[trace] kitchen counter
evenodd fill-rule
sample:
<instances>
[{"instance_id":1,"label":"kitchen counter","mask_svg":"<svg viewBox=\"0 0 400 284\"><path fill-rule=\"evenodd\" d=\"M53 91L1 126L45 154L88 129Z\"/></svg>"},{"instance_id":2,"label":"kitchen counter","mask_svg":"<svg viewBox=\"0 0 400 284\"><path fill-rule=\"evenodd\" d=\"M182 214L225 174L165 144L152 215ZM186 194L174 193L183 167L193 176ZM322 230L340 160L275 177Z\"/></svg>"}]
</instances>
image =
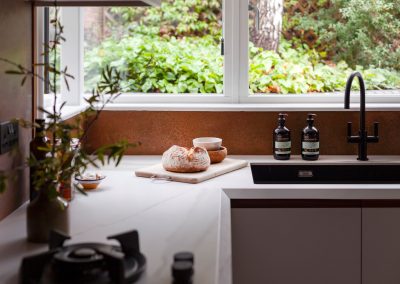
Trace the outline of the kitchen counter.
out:
<instances>
[{"instance_id":1,"label":"kitchen counter","mask_svg":"<svg viewBox=\"0 0 400 284\"><path fill-rule=\"evenodd\" d=\"M139 178L134 175L134 170L160 162L160 156L126 156L118 168L107 166L101 170L107 177L96 191L89 192L88 197L76 193L70 207L72 240L68 243L83 242L106 242L107 236L133 229L138 229L139 233L141 250L147 258L147 270L140 283L163 284L171 283L171 267L173 253L180 251L192 251L195 255L195 283L227 283L231 282L230 271L230 198L247 199L400 199L400 184L350 184L325 184L257 185L253 184L250 166L198 184L189 184ZM46 249L46 245L27 243L26 238L25 219L26 203L0 223L0 283L17 283L17 273L22 257L34 253L41 252ZM305 163L348 162L360 163L352 156L322 156L319 161ZM400 156L375 156L367 163L400 163ZM231 156L256 162L274 161L271 156ZM287 162L296 163L302 161L297 157Z\"/></svg>"}]
</instances>

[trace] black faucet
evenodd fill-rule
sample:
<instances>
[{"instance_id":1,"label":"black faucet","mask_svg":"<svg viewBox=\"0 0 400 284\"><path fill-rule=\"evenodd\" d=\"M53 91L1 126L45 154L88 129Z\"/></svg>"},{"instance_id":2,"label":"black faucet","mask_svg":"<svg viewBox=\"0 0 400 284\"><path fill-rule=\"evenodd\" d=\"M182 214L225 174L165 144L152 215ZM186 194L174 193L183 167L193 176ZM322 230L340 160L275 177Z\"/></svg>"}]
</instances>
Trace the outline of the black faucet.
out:
<instances>
[{"instance_id":1,"label":"black faucet","mask_svg":"<svg viewBox=\"0 0 400 284\"><path fill-rule=\"evenodd\" d=\"M358 77L360 88L360 123L359 136L352 136L352 123L348 121L347 128L347 139L348 143L358 143L358 160L363 161L367 161L367 143L377 143L379 140L378 132L379 124L378 122L374 122L374 136L368 136L365 127L365 86L364 81L360 72L353 72L349 77L346 84L345 95L344 108L349 110L350 106L350 93L352 84L354 77Z\"/></svg>"}]
</instances>

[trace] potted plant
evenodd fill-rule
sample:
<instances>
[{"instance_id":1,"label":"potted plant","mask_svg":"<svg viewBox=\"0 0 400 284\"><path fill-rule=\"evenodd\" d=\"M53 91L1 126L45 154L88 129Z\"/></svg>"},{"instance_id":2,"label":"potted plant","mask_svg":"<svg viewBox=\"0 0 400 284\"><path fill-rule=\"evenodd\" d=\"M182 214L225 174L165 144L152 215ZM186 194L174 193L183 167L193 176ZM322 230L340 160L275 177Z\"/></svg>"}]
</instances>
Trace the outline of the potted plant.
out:
<instances>
[{"instance_id":1,"label":"potted plant","mask_svg":"<svg viewBox=\"0 0 400 284\"><path fill-rule=\"evenodd\" d=\"M27 163L34 172L32 177L34 187L39 193L36 199L29 204L27 210L27 226L28 240L35 242L46 242L50 231L54 229L68 233L69 229L69 223L68 202L61 198L59 188L60 184L64 186L70 185L71 179L75 174L81 174L90 166L98 167L112 161L118 166L126 149L136 145L123 141L97 149L94 153L89 153L80 145L85 142L89 130L107 104L111 102L121 94L123 90L120 72L114 68L107 66L102 72L101 78L89 97L85 99L87 106L73 122L66 122L62 120L61 115L65 102L59 105L57 101L57 83L58 79L64 80L68 89L68 80L75 79L68 72L67 67L63 68L58 67L57 50L61 43L65 40L63 36L63 27L59 19L59 12L55 1L55 14L50 23L54 29L54 38L47 44L48 55L54 58L50 63L35 63L32 70L2 57L0 60L8 63L14 67L11 71L7 69L6 73L22 76L21 86L25 83L26 79L32 76L48 85L54 97L51 111L40 107L40 111L45 114L44 130L50 141L36 150L42 151L44 158L38 159L31 153ZM47 80L34 70L39 67L50 73L51 80ZM3 171L0 175L0 192L6 189L6 175ZM19 120L20 124L25 127L36 127L35 123ZM86 194L79 186L75 187L84 194ZM71 145L74 137L75 142Z\"/></svg>"}]
</instances>

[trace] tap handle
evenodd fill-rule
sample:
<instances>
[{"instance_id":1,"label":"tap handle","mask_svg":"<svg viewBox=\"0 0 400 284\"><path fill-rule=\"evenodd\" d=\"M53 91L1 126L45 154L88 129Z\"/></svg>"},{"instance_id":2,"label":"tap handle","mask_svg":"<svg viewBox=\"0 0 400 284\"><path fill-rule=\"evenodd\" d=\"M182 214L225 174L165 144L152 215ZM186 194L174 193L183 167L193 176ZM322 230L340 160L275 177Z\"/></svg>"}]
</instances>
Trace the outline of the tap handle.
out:
<instances>
[{"instance_id":1,"label":"tap handle","mask_svg":"<svg viewBox=\"0 0 400 284\"><path fill-rule=\"evenodd\" d=\"M350 137L352 136L352 122L348 122L347 125L347 136Z\"/></svg>"},{"instance_id":2,"label":"tap handle","mask_svg":"<svg viewBox=\"0 0 400 284\"><path fill-rule=\"evenodd\" d=\"M379 136L379 122L374 122L374 136L377 137Z\"/></svg>"}]
</instances>

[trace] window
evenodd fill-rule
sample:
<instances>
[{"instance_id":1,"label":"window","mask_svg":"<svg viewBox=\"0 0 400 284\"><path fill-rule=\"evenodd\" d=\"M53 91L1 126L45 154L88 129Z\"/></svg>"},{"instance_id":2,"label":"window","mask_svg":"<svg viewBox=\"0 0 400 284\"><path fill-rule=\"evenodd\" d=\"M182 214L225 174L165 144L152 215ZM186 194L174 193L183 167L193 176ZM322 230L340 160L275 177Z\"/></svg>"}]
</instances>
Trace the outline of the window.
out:
<instances>
[{"instance_id":1,"label":"window","mask_svg":"<svg viewBox=\"0 0 400 284\"><path fill-rule=\"evenodd\" d=\"M65 7L59 8L66 41L60 48L61 66L67 66L70 73L74 75L75 80L69 84L69 92L63 82L60 82L61 101L67 101L67 105L79 105L82 100L79 96L89 93L99 80L101 70L108 64L118 68L125 75L126 94L119 97L119 102L131 101L133 97L135 102L231 102L233 86L232 65L232 54L222 55L222 44L232 40L230 35L224 36L224 6L221 0L204 1L200 0L167 0L159 7ZM48 25L48 21L43 24Z\"/></svg>"},{"instance_id":2,"label":"window","mask_svg":"<svg viewBox=\"0 0 400 284\"><path fill-rule=\"evenodd\" d=\"M189 5L183 0L166 1L159 7L146 8L140 7L89 7L83 8L84 18L84 43L85 51L84 55L85 91L89 91L93 88L100 77L100 70L107 64L118 67L126 76L127 92L136 93L179 94L185 93L201 94L223 94L223 58L220 45L222 37L222 4L221 0L199 1L195 0Z\"/></svg>"},{"instance_id":3,"label":"window","mask_svg":"<svg viewBox=\"0 0 400 284\"><path fill-rule=\"evenodd\" d=\"M356 0L295 1L291 0L207 0L163 0L161 7L61 7L61 15L67 40L60 49L60 61L63 66L68 65L69 71L76 77L68 92L64 83L60 82L60 96L71 106L81 104L83 94L90 92L98 80L101 69L107 64L116 67L125 74L126 94L120 97L118 102L125 103L140 102L161 103L307 103L342 103L346 79L352 70L360 70L363 74L367 85L369 102L387 103L400 102L399 92L400 86L400 13L392 0L367 2L360 10ZM46 21L46 14L43 10L42 18Z\"/></svg>"},{"instance_id":4,"label":"window","mask_svg":"<svg viewBox=\"0 0 400 284\"><path fill-rule=\"evenodd\" d=\"M243 101L256 102L275 94L282 94L286 96L275 96L280 101L294 101L305 102L309 99L304 96L287 96L289 94L309 94L308 97L316 97L328 101L343 101L342 96L348 75L355 70L362 72L367 88L370 98L375 96L375 101L383 102L387 98L398 97L399 91L380 91L400 89L400 25L398 3L390 0L361 2L356 0L343 1L339 0L310 1L304 0L295 1L289 0L249 0L248 3L241 3L241 10L249 9L244 21L248 21L248 27L242 27L241 33L249 46L241 46L242 57L248 62L241 64L245 67L241 75L244 81L242 87ZM340 95L335 94L338 90Z\"/></svg>"},{"instance_id":5,"label":"window","mask_svg":"<svg viewBox=\"0 0 400 284\"><path fill-rule=\"evenodd\" d=\"M46 108L50 108L53 104L54 94L51 94L55 88L57 95L57 100L58 104L65 102L67 103L67 112L69 107L78 106L82 105L82 92L83 81L81 76L82 72L83 56L83 50L81 46L83 36L80 29L81 21L80 8L59 8L56 15L55 7L47 7L45 8L38 8L38 39L37 46L39 62L52 63L57 62L58 69L68 66L68 73L74 76L74 80L68 80L68 84L59 78L55 83L52 74L43 70L44 76L46 83L39 84L39 93L44 94L43 101L38 103ZM55 30L51 22L57 15L62 20L64 27L64 31L63 36L69 39L58 46L56 51L47 50L49 45L54 39Z\"/></svg>"}]
</instances>

